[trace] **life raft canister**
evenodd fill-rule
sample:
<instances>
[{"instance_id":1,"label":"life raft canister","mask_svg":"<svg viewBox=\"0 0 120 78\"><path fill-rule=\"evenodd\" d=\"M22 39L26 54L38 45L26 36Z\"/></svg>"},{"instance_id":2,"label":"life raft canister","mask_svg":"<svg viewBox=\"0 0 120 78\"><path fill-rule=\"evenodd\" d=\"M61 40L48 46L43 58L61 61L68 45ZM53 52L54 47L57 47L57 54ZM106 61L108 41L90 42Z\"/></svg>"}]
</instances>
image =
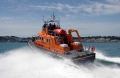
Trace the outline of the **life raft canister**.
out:
<instances>
[{"instance_id":1,"label":"life raft canister","mask_svg":"<svg viewBox=\"0 0 120 78\"><path fill-rule=\"evenodd\" d=\"M93 45L91 48L92 53L93 52L95 51L95 47Z\"/></svg>"}]
</instances>

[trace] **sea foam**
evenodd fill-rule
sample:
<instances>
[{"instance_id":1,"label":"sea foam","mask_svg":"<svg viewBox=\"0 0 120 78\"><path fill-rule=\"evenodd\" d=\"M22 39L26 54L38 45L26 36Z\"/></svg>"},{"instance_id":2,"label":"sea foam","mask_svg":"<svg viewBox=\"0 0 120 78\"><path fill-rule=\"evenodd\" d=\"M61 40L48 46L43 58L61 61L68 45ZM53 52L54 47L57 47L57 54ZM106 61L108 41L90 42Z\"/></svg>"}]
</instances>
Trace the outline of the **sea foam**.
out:
<instances>
[{"instance_id":1,"label":"sea foam","mask_svg":"<svg viewBox=\"0 0 120 78\"><path fill-rule=\"evenodd\" d=\"M97 50L96 53L96 58L99 59L107 61L116 63L120 63L120 57L113 57L105 56L101 51Z\"/></svg>"},{"instance_id":2,"label":"sea foam","mask_svg":"<svg viewBox=\"0 0 120 78\"><path fill-rule=\"evenodd\" d=\"M89 78L119 78L120 76L120 68L116 67L111 67L102 65L102 66L95 65L94 63L92 64L88 64L87 66L81 65L76 65L74 64L70 61L66 59L62 60L59 60L51 57L51 56L44 54L41 52L37 52L32 50L27 47L26 47L18 49L9 51L4 53L5 54L0 54L0 78ZM99 58L99 56L96 57Z\"/></svg>"}]
</instances>

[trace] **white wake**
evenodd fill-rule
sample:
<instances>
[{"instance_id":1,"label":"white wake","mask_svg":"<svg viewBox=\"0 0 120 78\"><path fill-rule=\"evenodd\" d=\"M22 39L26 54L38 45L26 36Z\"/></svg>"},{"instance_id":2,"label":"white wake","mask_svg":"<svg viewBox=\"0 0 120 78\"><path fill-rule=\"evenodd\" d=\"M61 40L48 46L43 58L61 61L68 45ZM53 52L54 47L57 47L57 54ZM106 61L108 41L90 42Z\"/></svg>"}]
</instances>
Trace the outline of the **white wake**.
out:
<instances>
[{"instance_id":1,"label":"white wake","mask_svg":"<svg viewBox=\"0 0 120 78\"><path fill-rule=\"evenodd\" d=\"M45 55L40 52L35 52L31 50L30 49L25 47L20 49L10 51L3 54L0 54L0 78L120 78L120 69L119 67L115 67L101 66L97 66L93 64L88 65L87 67L83 65L78 66L74 64L70 61L65 59L66 60L58 60L51 57L47 55ZM98 55L97 57L99 57Z\"/></svg>"},{"instance_id":2,"label":"white wake","mask_svg":"<svg viewBox=\"0 0 120 78\"><path fill-rule=\"evenodd\" d=\"M96 58L99 59L109 61L109 62L120 63L120 57L110 57L106 56L103 54L102 53L102 52L98 50L97 52L96 50Z\"/></svg>"}]
</instances>

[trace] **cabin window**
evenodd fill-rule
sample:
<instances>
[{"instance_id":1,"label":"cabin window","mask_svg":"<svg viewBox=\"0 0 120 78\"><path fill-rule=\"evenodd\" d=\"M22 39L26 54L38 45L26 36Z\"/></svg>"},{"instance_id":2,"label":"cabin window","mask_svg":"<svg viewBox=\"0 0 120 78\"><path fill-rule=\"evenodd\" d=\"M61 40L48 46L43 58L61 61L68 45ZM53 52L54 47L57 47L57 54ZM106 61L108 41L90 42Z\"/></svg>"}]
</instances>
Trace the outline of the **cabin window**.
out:
<instances>
[{"instance_id":1,"label":"cabin window","mask_svg":"<svg viewBox=\"0 0 120 78\"><path fill-rule=\"evenodd\" d=\"M43 37L39 36L39 39L42 40L42 38Z\"/></svg>"},{"instance_id":2,"label":"cabin window","mask_svg":"<svg viewBox=\"0 0 120 78\"><path fill-rule=\"evenodd\" d=\"M41 36L39 36L40 41L41 40Z\"/></svg>"},{"instance_id":3,"label":"cabin window","mask_svg":"<svg viewBox=\"0 0 120 78\"><path fill-rule=\"evenodd\" d=\"M43 37L40 37L41 40L44 40Z\"/></svg>"},{"instance_id":4,"label":"cabin window","mask_svg":"<svg viewBox=\"0 0 120 78\"><path fill-rule=\"evenodd\" d=\"M51 43L51 39L46 39L46 43L47 42Z\"/></svg>"},{"instance_id":5,"label":"cabin window","mask_svg":"<svg viewBox=\"0 0 120 78\"><path fill-rule=\"evenodd\" d=\"M38 35L38 39L41 39L40 35L39 37Z\"/></svg>"},{"instance_id":6,"label":"cabin window","mask_svg":"<svg viewBox=\"0 0 120 78\"><path fill-rule=\"evenodd\" d=\"M46 42L49 42L48 38L47 40L46 38Z\"/></svg>"},{"instance_id":7,"label":"cabin window","mask_svg":"<svg viewBox=\"0 0 120 78\"><path fill-rule=\"evenodd\" d=\"M42 40L42 37L40 37L40 40Z\"/></svg>"},{"instance_id":8,"label":"cabin window","mask_svg":"<svg viewBox=\"0 0 120 78\"><path fill-rule=\"evenodd\" d=\"M48 42L50 42L50 39L48 39Z\"/></svg>"},{"instance_id":9,"label":"cabin window","mask_svg":"<svg viewBox=\"0 0 120 78\"><path fill-rule=\"evenodd\" d=\"M51 39L49 39L50 44L51 43Z\"/></svg>"}]
</instances>

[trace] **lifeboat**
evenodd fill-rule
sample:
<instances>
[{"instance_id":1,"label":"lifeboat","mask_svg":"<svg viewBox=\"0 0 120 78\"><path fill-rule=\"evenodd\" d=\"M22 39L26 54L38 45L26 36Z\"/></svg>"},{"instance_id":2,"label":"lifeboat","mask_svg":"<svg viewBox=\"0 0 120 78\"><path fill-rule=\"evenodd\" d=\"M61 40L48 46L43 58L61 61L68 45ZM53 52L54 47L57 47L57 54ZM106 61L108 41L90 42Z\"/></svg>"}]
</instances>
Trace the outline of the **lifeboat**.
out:
<instances>
[{"instance_id":1,"label":"lifeboat","mask_svg":"<svg viewBox=\"0 0 120 78\"><path fill-rule=\"evenodd\" d=\"M28 44L32 49L37 50L43 50L42 52L49 54L53 56L62 57L60 58L65 58L69 59L75 63L81 63L90 62L94 62L95 58L95 54L94 52L95 48L94 46L90 47L89 46L86 50L86 47L83 47L83 45L81 41L82 39L79 34L77 30L75 29L69 29L68 32L60 27L60 23L58 19L57 21L54 15L54 11L53 14L51 18L46 21L44 21L44 23L42 27L42 31L38 33L36 37L35 36L31 38L28 42ZM77 36L77 41L75 40L74 39L72 35L73 31L74 32L76 33L78 37Z\"/></svg>"}]
</instances>

